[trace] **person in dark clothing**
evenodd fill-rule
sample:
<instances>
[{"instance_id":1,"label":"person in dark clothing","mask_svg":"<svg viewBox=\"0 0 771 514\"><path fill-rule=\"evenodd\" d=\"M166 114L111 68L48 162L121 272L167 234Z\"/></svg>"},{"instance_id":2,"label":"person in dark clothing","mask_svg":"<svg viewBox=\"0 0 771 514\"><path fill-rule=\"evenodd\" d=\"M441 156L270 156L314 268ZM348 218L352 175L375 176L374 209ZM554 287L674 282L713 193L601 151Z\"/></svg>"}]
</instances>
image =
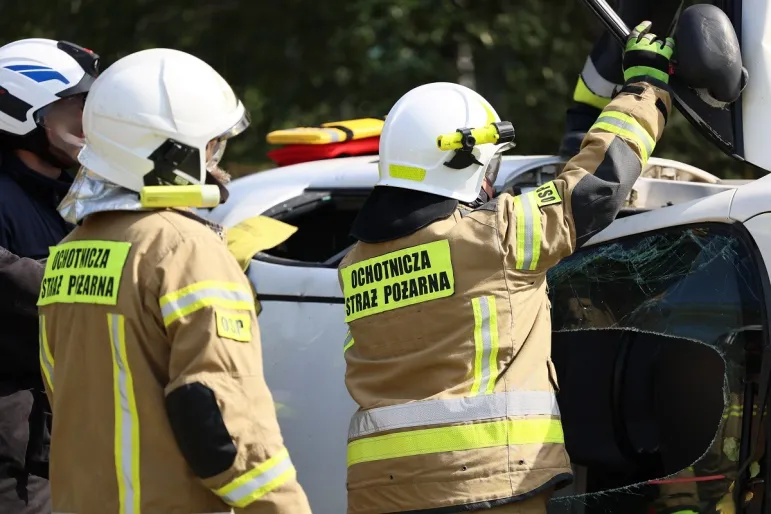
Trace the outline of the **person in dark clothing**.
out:
<instances>
[{"instance_id":1,"label":"person in dark clothing","mask_svg":"<svg viewBox=\"0 0 771 514\"><path fill-rule=\"evenodd\" d=\"M43 39L25 39L0 47L0 321L4 330L0 342L0 513L42 514L51 512L48 469L51 422L51 410L46 397L41 375L39 360L37 300L49 247L56 245L73 228L57 213L57 206L72 185L72 177L66 170L77 165L77 153L82 145L82 110L85 97L98 72L98 56L89 50L70 43Z\"/></svg>"},{"instance_id":2,"label":"person in dark clothing","mask_svg":"<svg viewBox=\"0 0 771 514\"><path fill-rule=\"evenodd\" d=\"M62 218L57 211L57 206L69 189L73 178L66 172L58 169L58 176L54 178L25 164L24 160L14 152L6 150L0 152L0 246L17 255L38 259L46 258L48 252L48 248L61 240L73 227Z\"/></svg>"}]
</instances>

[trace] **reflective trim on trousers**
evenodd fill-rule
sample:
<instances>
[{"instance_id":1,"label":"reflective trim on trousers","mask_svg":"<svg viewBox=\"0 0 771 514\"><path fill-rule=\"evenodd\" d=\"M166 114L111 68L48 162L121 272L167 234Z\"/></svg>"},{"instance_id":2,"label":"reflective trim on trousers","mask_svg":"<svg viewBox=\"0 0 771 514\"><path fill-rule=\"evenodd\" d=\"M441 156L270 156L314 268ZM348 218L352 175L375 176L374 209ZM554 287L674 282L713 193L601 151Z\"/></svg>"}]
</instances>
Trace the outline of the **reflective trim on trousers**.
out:
<instances>
[{"instance_id":1,"label":"reflective trim on trousers","mask_svg":"<svg viewBox=\"0 0 771 514\"><path fill-rule=\"evenodd\" d=\"M610 99L617 85L601 76L590 57L588 57L580 75L587 87L596 95Z\"/></svg>"}]
</instances>

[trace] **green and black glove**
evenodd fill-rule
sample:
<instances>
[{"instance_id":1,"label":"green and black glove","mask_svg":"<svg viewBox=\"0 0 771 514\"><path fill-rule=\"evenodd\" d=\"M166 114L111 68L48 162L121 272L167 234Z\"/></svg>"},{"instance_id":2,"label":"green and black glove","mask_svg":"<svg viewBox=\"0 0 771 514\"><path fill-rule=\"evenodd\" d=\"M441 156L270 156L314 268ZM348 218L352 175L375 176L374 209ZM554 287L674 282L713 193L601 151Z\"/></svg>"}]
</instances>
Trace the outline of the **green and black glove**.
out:
<instances>
[{"instance_id":1,"label":"green and black glove","mask_svg":"<svg viewBox=\"0 0 771 514\"><path fill-rule=\"evenodd\" d=\"M649 32L651 27L651 21L645 21L636 26L628 38L625 46L623 59L624 81L628 83L643 81L653 83L668 84L670 73L670 61L672 57L675 45L674 39L668 37L664 42L655 35Z\"/></svg>"}]
</instances>

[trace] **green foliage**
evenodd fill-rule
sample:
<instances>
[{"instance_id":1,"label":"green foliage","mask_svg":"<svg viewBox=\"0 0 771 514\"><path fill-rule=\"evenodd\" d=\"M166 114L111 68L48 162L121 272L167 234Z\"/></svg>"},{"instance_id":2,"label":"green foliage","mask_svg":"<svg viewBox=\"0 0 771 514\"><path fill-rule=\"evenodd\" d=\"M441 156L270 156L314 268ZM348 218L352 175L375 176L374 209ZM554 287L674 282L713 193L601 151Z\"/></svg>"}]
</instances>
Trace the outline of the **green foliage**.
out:
<instances>
[{"instance_id":1,"label":"green foliage","mask_svg":"<svg viewBox=\"0 0 771 514\"><path fill-rule=\"evenodd\" d=\"M469 82L495 106L502 118L511 120L517 128L518 154L551 154L557 151L575 80L601 27L580 0L283 0L275 3L262 0L120 0L4 0L1 22L3 42L25 37L63 38L93 49L103 57L103 67L128 53L150 47L170 47L194 53L218 69L235 88L252 114L253 127L229 146L227 158L236 169L261 169L267 165L265 135L269 130L365 116L384 116L394 102L410 88L431 81ZM727 178L752 177L751 172L713 148L679 116L674 116L655 155L682 160ZM471 53L473 68L458 61L459 50Z\"/></svg>"}]
</instances>

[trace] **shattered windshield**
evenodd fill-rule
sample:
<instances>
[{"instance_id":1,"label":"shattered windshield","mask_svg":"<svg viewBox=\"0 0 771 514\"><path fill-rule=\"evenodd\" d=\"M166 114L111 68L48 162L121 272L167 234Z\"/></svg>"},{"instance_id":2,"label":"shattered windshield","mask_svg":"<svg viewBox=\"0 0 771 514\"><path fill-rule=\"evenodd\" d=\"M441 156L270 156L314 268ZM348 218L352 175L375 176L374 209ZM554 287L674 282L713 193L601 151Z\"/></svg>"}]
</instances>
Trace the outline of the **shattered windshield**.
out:
<instances>
[{"instance_id":1,"label":"shattered windshield","mask_svg":"<svg viewBox=\"0 0 771 514\"><path fill-rule=\"evenodd\" d=\"M553 357L559 380L559 399L567 445L576 473L576 483L555 495L549 513L622 513L719 512L734 501L731 492L738 466L742 425L743 377L757 363L751 358L762 342L762 297L758 267L738 229L724 224L710 224L645 234L582 249L548 272L553 325ZM759 464L752 464L751 473L758 474Z\"/></svg>"}]
</instances>

